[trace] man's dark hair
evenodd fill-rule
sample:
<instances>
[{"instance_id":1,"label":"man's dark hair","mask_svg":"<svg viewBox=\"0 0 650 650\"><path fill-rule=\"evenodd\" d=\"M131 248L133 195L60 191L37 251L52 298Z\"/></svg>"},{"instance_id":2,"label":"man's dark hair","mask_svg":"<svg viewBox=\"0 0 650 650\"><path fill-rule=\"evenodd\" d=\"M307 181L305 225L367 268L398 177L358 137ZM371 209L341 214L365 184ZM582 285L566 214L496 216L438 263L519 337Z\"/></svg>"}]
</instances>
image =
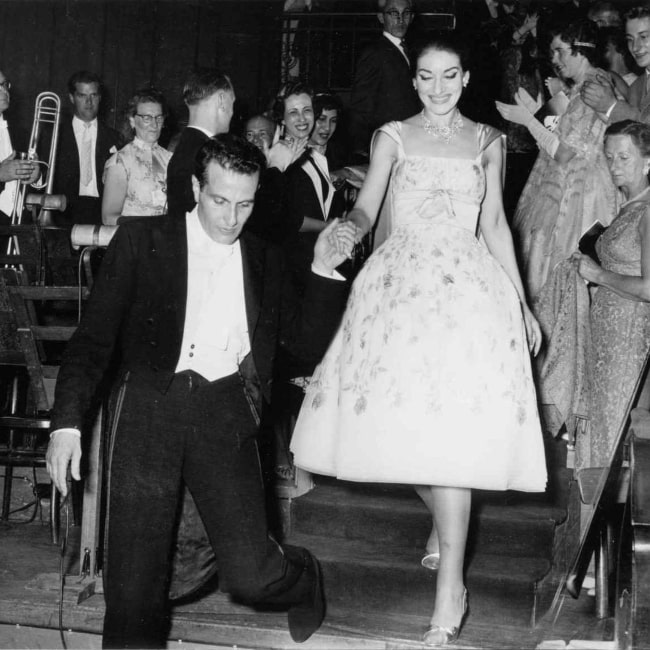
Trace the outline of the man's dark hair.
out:
<instances>
[{"instance_id":1,"label":"man's dark hair","mask_svg":"<svg viewBox=\"0 0 650 650\"><path fill-rule=\"evenodd\" d=\"M103 83L101 77L96 73L86 70L82 70L74 73L69 79L67 85L69 93L73 95L76 91L77 84L89 84L93 83L97 84L99 93L102 94L103 90Z\"/></svg>"},{"instance_id":2,"label":"man's dark hair","mask_svg":"<svg viewBox=\"0 0 650 650\"><path fill-rule=\"evenodd\" d=\"M624 15L624 20L626 21L634 19L650 18L650 4L642 4L631 7Z\"/></svg>"},{"instance_id":3,"label":"man's dark hair","mask_svg":"<svg viewBox=\"0 0 650 650\"><path fill-rule=\"evenodd\" d=\"M228 76L216 69L212 68L198 68L192 72L186 81L183 88L183 99L186 105L190 106L196 104L220 91L234 92L232 84Z\"/></svg>"},{"instance_id":4,"label":"man's dark hair","mask_svg":"<svg viewBox=\"0 0 650 650\"><path fill-rule=\"evenodd\" d=\"M263 172L266 167L266 161L264 156L257 146L241 137L230 133L216 135L208 140L201 148L196 155L194 173L199 182L199 186L203 188L207 181L206 171L210 162L215 162L225 169L244 175L251 175Z\"/></svg>"}]
</instances>

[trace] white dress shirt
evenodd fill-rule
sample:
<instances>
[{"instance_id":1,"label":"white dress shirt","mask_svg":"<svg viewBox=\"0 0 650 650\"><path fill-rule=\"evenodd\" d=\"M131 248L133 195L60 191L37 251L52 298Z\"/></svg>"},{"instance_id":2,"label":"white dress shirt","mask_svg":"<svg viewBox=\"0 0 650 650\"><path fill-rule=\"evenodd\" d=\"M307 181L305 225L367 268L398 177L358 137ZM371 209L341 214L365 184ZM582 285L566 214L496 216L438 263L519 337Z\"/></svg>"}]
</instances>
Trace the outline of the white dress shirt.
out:
<instances>
[{"instance_id":1,"label":"white dress shirt","mask_svg":"<svg viewBox=\"0 0 650 650\"><path fill-rule=\"evenodd\" d=\"M0 194L0 210L8 216L12 214L14 205L14 201L18 188L18 181L7 181L2 192ZM8 158L12 154L13 149L7 123L0 113L0 162Z\"/></svg>"},{"instance_id":2,"label":"white dress shirt","mask_svg":"<svg viewBox=\"0 0 650 650\"><path fill-rule=\"evenodd\" d=\"M188 284L185 320L180 357L175 371L192 370L211 381L236 373L240 363L251 350L246 315L241 250L239 240L231 245L217 243L206 234L201 225L196 208L187 214Z\"/></svg>"},{"instance_id":3,"label":"white dress shirt","mask_svg":"<svg viewBox=\"0 0 650 650\"><path fill-rule=\"evenodd\" d=\"M96 158L97 124L97 118L89 123L90 134L92 143L91 154L91 162L90 167L91 171L90 182L86 185L82 185L83 173L80 173L79 195L82 196L99 197L97 181L96 166L95 162ZM79 158L80 172L83 164L82 155L83 141L85 129L85 122L74 115L72 121L72 125L79 154Z\"/></svg>"}]
</instances>

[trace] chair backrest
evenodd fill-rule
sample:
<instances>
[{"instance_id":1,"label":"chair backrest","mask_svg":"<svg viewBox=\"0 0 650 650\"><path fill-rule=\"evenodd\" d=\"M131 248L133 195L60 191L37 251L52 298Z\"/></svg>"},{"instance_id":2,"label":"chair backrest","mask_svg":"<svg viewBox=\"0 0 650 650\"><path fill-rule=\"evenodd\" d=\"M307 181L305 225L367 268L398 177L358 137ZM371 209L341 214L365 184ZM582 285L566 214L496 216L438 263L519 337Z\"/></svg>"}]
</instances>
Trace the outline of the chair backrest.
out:
<instances>
[{"instance_id":1,"label":"chair backrest","mask_svg":"<svg viewBox=\"0 0 650 650\"><path fill-rule=\"evenodd\" d=\"M60 324L60 318L44 318L42 314L46 305L53 303L79 304L89 296L88 289L71 286L66 287L56 286L23 286L18 285L7 287L16 322L19 346L24 356L34 398L35 407L38 412L49 411L53 406L54 388L58 371L58 361L47 347L46 342L68 342L76 329L76 325ZM59 320L58 324L49 324L47 320L54 321ZM72 312L67 311L68 321Z\"/></svg>"}]
</instances>

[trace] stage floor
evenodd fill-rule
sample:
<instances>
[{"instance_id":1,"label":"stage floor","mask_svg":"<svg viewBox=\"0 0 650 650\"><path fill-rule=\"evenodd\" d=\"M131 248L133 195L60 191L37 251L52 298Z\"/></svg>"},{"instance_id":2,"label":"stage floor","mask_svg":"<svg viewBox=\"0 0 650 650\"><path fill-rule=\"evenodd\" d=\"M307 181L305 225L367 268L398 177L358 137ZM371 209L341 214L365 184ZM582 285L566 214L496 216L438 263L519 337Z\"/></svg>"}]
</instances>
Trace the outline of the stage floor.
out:
<instances>
[{"instance_id":1,"label":"stage floor","mask_svg":"<svg viewBox=\"0 0 650 650\"><path fill-rule=\"evenodd\" d=\"M330 611L320 631L304 644L294 644L288 634L285 613L263 613L231 603L226 595L213 591L174 608L169 648L208 648L269 649L276 648L392 650L424 647L418 642L422 631L404 616L387 621L385 616L376 619L353 612ZM31 523L0 522L0 648L64 648L59 629L60 578L61 552L50 540L48 527L38 521ZM558 641L554 648L579 647L575 644L565 645L572 640L590 640L593 647L611 647L610 643L599 644L612 638L614 624L610 618L599 622L593 615L594 599L585 594L578 600L566 598L555 624L546 623L534 630L509 627L495 623L489 626L473 624L470 615L457 648L511 649L534 648L544 641ZM82 590L92 591L92 580L80 581L78 574L78 549L79 529L72 527L70 531L67 550L62 564L65 577L61 615L63 632L67 648L99 648L104 608L101 592L78 602ZM96 582L97 592L102 587Z\"/></svg>"}]
</instances>

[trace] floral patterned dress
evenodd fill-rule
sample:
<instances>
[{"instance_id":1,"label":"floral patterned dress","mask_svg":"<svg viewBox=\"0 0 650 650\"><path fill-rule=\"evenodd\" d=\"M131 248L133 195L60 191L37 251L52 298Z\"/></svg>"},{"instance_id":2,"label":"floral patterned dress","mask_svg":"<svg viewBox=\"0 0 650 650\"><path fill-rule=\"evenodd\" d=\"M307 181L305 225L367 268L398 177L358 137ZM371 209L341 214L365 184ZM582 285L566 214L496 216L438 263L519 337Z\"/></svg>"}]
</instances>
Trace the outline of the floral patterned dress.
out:
<instances>
[{"instance_id":1,"label":"floral patterned dress","mask_svg":"<svg viewBox=\"0 0 650 650\"><path fill-rule=\"evenodd\" d=\"M159 145L146 143L136 136L133 141L129 143L108 159L105 165L104 177L107 169L114 165L122 166L126 174L127 182L127 190L122 212L122 217L143 216L158 216L166 213L167 205L167 167L172 153Z\"/></svg>"},{"instance_id":2,"label":"floral patterned dress","mask_svg":"<svg viewBox=\"0 0 650 650\"><path fill-rule=\"evenodd\" d=\"M599 286L595 292L590 313L591 335L591 352L588 360L591 382L591 393L589 403L590 437L577 436L578 466L602 467L607 465L630 398L650 347L650 303L628 299L603 286ZM650 189L625 204L616 218L597 242L597 252L603 267L616 273L635 276L641 276L641 243L639 231L641 220L646 218L650 210Z\"/></svg>"},{"instance_id":3,"label":"floral patterned dress","mask_svg":"<svg viewBox=\"0 0 650 650\"><path fill-rule=\"evenodd\" d=\"M350 480L538 491L544 490L546 479L544 452L519 297L507 274L477 237L479 212L486 188L482 151L501 134L490 126L477 125L477 156L471 159L410 156L403 151L400 122L392 122L381 128L398 143L400 154L394 166L390 191L392 218L390 237L371 256L356 278L339 330L307 390L291 443L296 465L310 471Z\"/></svg>"}]
</instances>

